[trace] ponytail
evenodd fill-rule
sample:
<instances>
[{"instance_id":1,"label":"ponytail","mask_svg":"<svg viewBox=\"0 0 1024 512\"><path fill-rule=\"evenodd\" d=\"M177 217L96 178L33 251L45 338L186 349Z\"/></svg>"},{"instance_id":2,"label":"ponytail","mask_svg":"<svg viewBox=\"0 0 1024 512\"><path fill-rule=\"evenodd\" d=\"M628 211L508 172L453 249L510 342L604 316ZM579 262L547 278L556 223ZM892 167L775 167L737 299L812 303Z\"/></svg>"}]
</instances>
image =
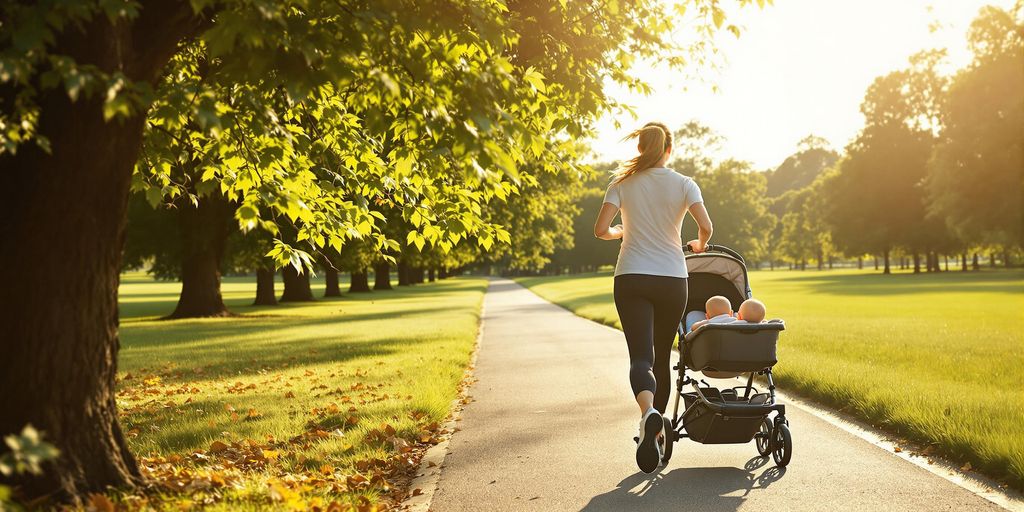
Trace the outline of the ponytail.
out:
<instances>
[{"instance_id":1,"label":"ponytail","mask_svg":"<svg viewBox=\"0 0 1024 512\"><path fill-rule=\"evenodd\" d=\"M638 138L638 144L640 151L639 155L629 160L613 173L613 184L618 183L641 171L655 166L672 146L672 140L671 133L665 125L661 123L651 122L627 135L623 140Z\"/></svg>"}]
</instances>

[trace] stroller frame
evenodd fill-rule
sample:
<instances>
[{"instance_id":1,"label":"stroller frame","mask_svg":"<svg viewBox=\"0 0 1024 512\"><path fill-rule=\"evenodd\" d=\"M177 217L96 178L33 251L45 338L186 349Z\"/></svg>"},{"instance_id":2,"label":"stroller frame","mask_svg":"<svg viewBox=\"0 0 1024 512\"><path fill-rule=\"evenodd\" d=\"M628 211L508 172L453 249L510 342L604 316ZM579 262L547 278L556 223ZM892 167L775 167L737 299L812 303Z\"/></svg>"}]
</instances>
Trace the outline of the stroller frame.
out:
<instances>
[{"instance_id":1,"label":"stroller frame","mask_svg":"<svg viewBox=\"0 0 1024 512\"><path fill-rule=\"evenodd\" d=\"M774 347L778 331L785 330L784 321L774 320L768 323L735 325L711 324L703 326L688 336L685 330L685 321L681 321L677 330L679 335L680 362L672 367L678 372L672 418L664 417L666 441L663 461L667 463L671 457L673 442L686 438L704 444L738 444L754 440L760 457L771 453L778 467L784 467L789 463L792 453L792 441L785 405L777 402L771 367L775 364ZM754 371L736 370L748 374L745 385L719 389L704 381L690 376L686 370L701 371L687 366L689 343L693 343L699 335L708 331L721 331L720 336L731 336L736 331L771 341L771 359L764 362L764 367ZM741 288L744 300L752 296L743 258L736 252L724 246L709 245L706 252L733 260L742 270L743 287L735 286L737 293ZM763 375L767 383L767 393L762 393L754 384L755 375ZM690 426L699 433L695 436L687 430ZM733 284L737 284L740 274L735 273ZM759 403L753 403L754 396L764 400ZM686 393L687 385L692 387L692 393ZM684 402L683 411L679 410L680 401ZM758 430L750 436L753 428ZM774 419L768 418L774 412Z\"/></svg>"}]
</instances>

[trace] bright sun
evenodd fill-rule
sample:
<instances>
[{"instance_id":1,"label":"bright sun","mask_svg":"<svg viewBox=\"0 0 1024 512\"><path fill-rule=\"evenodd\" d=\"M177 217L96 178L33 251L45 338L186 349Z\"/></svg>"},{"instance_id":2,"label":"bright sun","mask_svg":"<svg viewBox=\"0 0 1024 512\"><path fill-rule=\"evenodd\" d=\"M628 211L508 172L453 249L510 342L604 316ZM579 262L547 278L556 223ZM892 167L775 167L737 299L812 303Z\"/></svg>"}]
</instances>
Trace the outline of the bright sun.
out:
<instances>
[{"instance_id":1,"label":"bright sun","mask_svg":"<svg viewBox=\"0 0 1024 512\"><path fill-rule=\"evenodd\" d=\"M1014 0L863 0L856 2L840 0L776 0L776 4L761 11L754 7L734 14L733 21L745 29L739 40L724 31L718 38L723 62L720 72L704 74L706 84L687 80L685 74L656 66L640 67L635 71L655 89L653 94L647 97L610 86L610 95L636 108L638 120L627 114L602 118L592 144L597 162L631 157L636 147L619 139L635 125L650 120L661 120L673 128L695 118L725 136L724 155L752 162L757 170L773 168L794 152L798 140L811 133L825 137L839 150L857 133L864 121L858 109L865 91L875 77L905 66L909 56L923 49L948 48L951 71L971 61L966 45L966 29L984 4L1010 8ZM617 120L623 128L614 127Z\"/></svg>"}]
</instances>

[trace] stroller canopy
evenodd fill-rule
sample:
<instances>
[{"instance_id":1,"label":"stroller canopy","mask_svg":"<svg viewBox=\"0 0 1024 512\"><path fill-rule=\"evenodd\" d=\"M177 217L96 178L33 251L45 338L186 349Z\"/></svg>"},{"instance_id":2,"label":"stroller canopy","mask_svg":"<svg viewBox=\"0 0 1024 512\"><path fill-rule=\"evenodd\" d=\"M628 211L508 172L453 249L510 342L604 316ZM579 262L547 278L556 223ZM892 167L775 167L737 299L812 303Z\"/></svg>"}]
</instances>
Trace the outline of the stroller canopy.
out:
<instances>
[{"instance_id":1,"label":"stroller canopy","mask_svg":"<svg viewBox=\"0 0 1024 512\"><path fill-rule=\"evenodd\" d=\"M707 299L716 295L722 295L729 299L734 310L738 308L740 303L750 297L750 290L745 265L739 260L727 254L715 253L703 253L687 256L686 261L689 278L689 293L686 311L704 310Z\"/></svg>"}]
</instances>

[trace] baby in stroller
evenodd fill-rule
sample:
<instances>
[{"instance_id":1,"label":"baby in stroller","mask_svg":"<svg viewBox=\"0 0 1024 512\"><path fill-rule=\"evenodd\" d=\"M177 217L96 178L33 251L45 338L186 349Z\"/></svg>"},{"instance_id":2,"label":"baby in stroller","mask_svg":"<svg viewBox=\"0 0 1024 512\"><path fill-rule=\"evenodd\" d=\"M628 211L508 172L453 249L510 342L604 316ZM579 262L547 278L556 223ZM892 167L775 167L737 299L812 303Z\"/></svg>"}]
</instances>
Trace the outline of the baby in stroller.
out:
<instances>
[{"instance_id":1,"label":"baby in stroller","mask_svg":"<svg viewBox=\"0 0 1024 512\"><path fill-rule=\"evenodd\" d=\"M741 321L749 323L761 323L766 318L766 307L760 300L749 298L742 303L735 316L733 316L732 306L728 298L717 294L708 299L705 305L705 315L698 311L692 311L687 314L685 320L686 332L692 331L708 323L731 323Z\"/></svg>"},{"instance_id":2,"label":"baby in stroller","mask_svg":"<svg viewBox=\"0 0 1024 512\"><path fill-rule=\"evenodd\" d=\"M686 318L681 319L677 330L679 335L679 363L673 367L678 371L671 417L664 416L665 442L662 463L667 464L672 455L674 442L687 438L701 444L755 443L759 456L772 456L779 467L789 464L793 444L784 404L777 402L772 369L777 363L776 349L779 335L786 327L782 320L764 321L764 304L753 299L745 263L741 255L726 247L709 244L704 253L686 255L689 294L686 309L688 315L709 318L703 325L691 331ZM745 385L733 386L734 382L720 380L710 383L691 372L714 380L745 375ZM732 317L731 304L741 304L739 315L744 321ZM754 384L755 375L760 377L767 390L763 393Z\"/></svg>"}]
</instances>

